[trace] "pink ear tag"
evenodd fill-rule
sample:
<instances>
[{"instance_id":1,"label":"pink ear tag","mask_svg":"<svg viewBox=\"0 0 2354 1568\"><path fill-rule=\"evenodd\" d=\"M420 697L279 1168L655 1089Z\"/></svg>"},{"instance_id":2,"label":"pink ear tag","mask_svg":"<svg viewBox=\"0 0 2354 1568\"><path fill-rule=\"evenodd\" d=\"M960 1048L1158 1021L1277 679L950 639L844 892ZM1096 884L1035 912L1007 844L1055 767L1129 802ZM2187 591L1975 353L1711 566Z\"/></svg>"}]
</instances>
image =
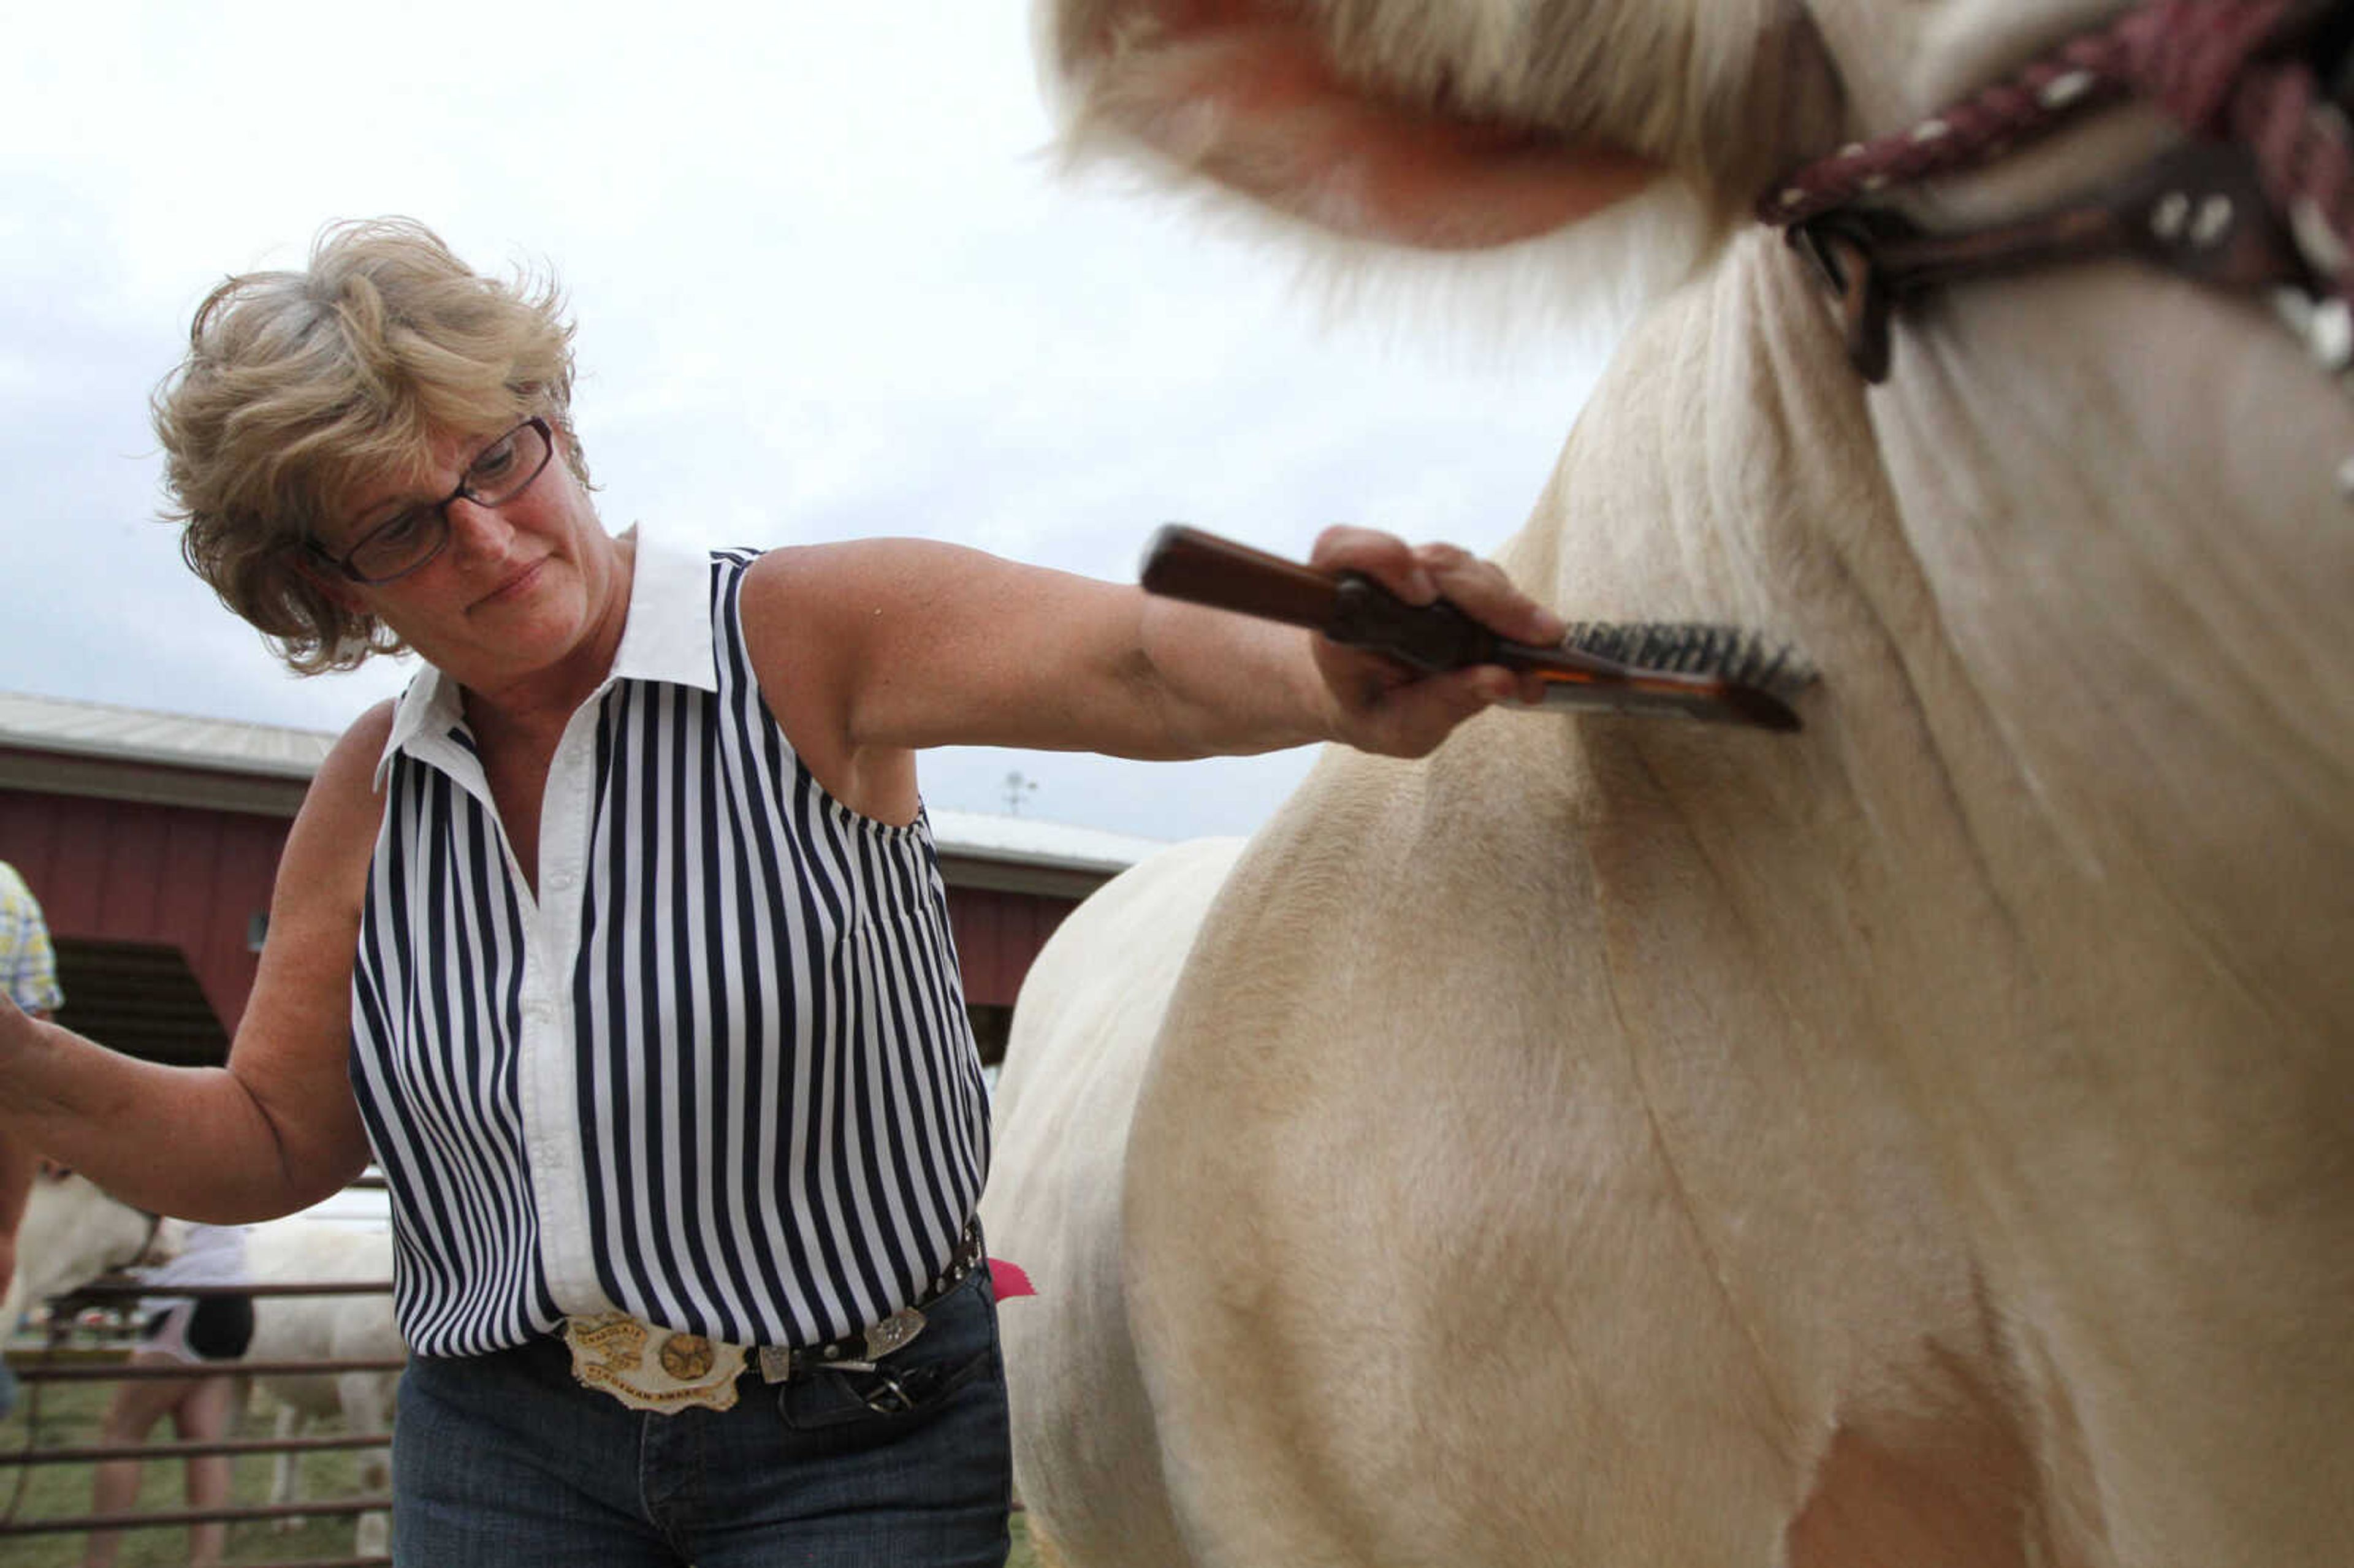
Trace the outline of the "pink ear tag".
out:
<instances>
[{"instance_id":1,"label":"pink ear tag","mask_svg":"<svg viewBox=\"0 0 2354 1568\"><path fill-rule=\"evenodd\" d=\"M1035 1295L1036 1291L1025 1271L1016 1265L991 1256L988 1261L994 1297L1001 1302L1020 1297Z\"/></svg>"}]
</instances>

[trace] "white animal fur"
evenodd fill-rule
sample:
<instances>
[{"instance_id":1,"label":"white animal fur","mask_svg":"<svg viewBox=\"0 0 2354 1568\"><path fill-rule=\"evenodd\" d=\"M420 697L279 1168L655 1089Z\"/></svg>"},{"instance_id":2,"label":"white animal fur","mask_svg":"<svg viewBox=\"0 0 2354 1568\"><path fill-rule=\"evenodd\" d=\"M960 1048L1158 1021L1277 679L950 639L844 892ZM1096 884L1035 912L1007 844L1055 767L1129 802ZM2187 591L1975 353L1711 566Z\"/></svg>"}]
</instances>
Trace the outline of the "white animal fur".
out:
<instances>
[{"instance_id":1,"label":"white animal fur","mask_svg":"<svg viewBox=\"0 0 2354 1568\"><path fill-rule=\"evenodd\" d=\"M43 1171L36 1176L17 1234L16 1270L0 1301L0 1325L11 1331L33 1306L105 1274L138 1263L159 1263L177 1251L179 1229L175 1222L161 1221L119 1202L80 1174Z\"/></svg>"},{"instance_id":2,"label":"white animal fur","mask_svg":"<svg viewBox=\"0 0 2354 1568\"><path fill-rule=\"evenodd\" d=\"M1202 864L1150 869L1064 927L1017 1012L989 1213L993 1249L1029 1267L1045 1299L1005 1308L1021 1487L1041 1536L1074 1567L1435 1564L2137 1567L2337 1563L2354 1521L2354 526L2332 482L2354 412L2256 309L2117 262L1948 291L1906 318L1889 384L1868 392L1846 368L1818 291L1772 234L1740 232L1628 335L1505 565L1571 617L1724 620L1796 641L1826 672L1798 740L1654 724L1489 715L1422 765L1331 756L1246 853L1206 917ZM1812 151L1904 123L2104 8L2020 0L1823 0L1807 8L1562 0L1548 5L1302 5L1342 78L1413 106L1438 81L1498 114L1659 154L1732 225L1765 175L1702 107L1730 104L1754 148L1836 112ZM1919 205L1928 216L2115 173L2118 148L2097 132ZM1107 1L1060 11L1055 52L1086 95L1109 79L1098 44L1172 27ZM1622 69L1614 91L1568 111L1498 61L1587 57ZM1089 114L1151 142L1116 81ZM1770 87L1722 75L1775 37ZM1105 982L1149 944L1131 994ZM1182 976L1165 965L1201 922Z\"/></svg>"}]
</instances>

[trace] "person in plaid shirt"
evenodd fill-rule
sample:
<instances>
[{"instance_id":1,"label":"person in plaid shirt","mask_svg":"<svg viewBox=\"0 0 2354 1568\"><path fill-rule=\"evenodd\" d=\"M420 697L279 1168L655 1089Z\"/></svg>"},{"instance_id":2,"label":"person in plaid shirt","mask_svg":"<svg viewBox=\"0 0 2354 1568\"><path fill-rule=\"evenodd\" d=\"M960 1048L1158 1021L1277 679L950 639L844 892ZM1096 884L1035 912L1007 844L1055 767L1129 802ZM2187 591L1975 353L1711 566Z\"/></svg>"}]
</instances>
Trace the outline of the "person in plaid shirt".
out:
<instances>
[{"instance_id":1,"label":"person in plaid shirt","mask_svg":"<svg viewBox=\"0 0 2354 1568\"><path fill-rule=\"evenodd\" d=\"M62 1004L62 992L57 981L55 959L42 910L19 874L5 861L0 861L0 981L19 1007L35 1017L47 1017ZM16 1231L23 1213L38 1156L0 1135L0 1290L4 1290L14 1271ZM16 1382L5 1362L0 1361L0 1416L5 1416L16 1399ZM1 1335L14 1325L0 1325Z\"/></svg>"},{"instance_id":2,"label":"person in plaid shirt","mask_svg":"<svg viewBox=\"0 0 2354 1568\"><path fill-rule=\"evenodd\" d=\"M62 1003L62 993L58 983L55 960L42 909L20 874L7 863L0 860L0 984L5 984L17 1005L30 1014L44 1015L54 1012Z\"/></svg>"}]
</instances>

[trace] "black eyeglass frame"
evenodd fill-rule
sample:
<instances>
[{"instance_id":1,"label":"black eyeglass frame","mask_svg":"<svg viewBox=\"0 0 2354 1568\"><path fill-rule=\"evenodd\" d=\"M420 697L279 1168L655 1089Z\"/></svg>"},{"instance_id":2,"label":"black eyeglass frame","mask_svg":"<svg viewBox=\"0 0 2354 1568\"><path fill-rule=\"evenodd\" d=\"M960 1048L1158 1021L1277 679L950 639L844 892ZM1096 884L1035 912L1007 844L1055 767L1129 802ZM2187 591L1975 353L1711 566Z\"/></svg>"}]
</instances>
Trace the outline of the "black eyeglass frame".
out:
<instances>
[{"instance_id":1,"label":"black eyeglass frame","mask_svg":"<svg viewBox=\"0 0 2354 1568\"><path fill-rule=\"evenodd\" d=\"M533 416L524 419L482 446L468 464L468 471L486 454L526 429L535 429L543 441L543 455L531 472L493 501L477 491L470 479L462 479L449 495L425 508L407 507L360 537L339 558L308 538L302 544L311 555L352 582L371 588L396 581L425 567L447 547L450 536L448 507L461 497L492 510L512 502L527 491L553 461L556 447L554 432L546 417ZM387 576L367 576L355 569L350 562L376 538L420 511L428 511L440 524L440 536L416 561Z\"/></svg>"}]
</instances>

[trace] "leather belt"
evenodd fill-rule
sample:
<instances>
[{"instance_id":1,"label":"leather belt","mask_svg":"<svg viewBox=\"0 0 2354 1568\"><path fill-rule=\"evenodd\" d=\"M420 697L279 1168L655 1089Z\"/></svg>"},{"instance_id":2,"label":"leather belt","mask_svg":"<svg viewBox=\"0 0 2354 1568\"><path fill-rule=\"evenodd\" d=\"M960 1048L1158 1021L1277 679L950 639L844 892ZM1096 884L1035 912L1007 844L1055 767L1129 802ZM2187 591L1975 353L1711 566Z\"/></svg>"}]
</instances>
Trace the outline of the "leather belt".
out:
<instances>
[{"instance_id":1,"label":"leather belt","mask_svg":"<svg viewBox=\"0 0 2354 1568\"><path fill-rule=\"evenodd\" d=\"M763 1347L756 1354L764 1380L772 1383L816 1371L870 1371L876 1361L910 1342L924 1328L923 1310L946 1296L985 1263L985 1250L977 1219L968 1223L949 1266L913 1303L859 1332L814 1346L791 1349Z\"/></svg>"}]
</instances>

